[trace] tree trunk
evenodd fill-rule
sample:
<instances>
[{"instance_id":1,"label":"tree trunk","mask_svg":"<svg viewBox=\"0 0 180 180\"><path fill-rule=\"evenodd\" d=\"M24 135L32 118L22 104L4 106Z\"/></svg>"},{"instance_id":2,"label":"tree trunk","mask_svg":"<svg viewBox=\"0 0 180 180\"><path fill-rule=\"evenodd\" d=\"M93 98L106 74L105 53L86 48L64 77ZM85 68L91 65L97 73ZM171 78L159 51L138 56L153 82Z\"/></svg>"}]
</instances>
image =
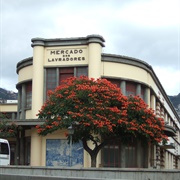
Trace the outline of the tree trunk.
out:
<instances>
[{"instance_id":1,"label":"tree trunk","mask_svg":"<svg viewBox=\"0 0 180 180\"><path fill-rule=\"evenodd\" d=\"M96 162L97 154L99 153L94 154L96 153L92 153L90 154L91 158L91 167L96 167Z\"/></svg>"},{"instance_id":2,"label":"tree trunk","mask_svg":"<svg viewBox=\"0 0 180 180\"><path fill-rule=\"evenodd\" d=\"M96 142L92 140L94 142L95 142L95 148L94 149L90 149L87 144L87 141L84 137L82 140L84 149L88 152L91 158L91 167L96 167L96 161L97 155L100 150L101 148L102 150L102 147L107 143L105 141L103 142L99 145L97 145L97 142Z\"/></svg>"}]
</instances>

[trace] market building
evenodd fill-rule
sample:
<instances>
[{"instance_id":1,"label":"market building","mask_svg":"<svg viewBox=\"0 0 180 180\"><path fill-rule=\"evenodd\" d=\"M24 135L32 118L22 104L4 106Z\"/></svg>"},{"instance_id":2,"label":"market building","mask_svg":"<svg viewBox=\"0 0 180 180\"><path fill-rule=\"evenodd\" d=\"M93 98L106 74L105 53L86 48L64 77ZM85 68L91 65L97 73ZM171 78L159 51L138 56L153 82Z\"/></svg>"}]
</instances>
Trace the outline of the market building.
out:
<instances>
[{"instance_id":1,"label":"market building","mask_svg":"<svg viewBox=\"0 0 180 180\"><path fill-rule=\"evenodd\" d=\"M156 116L164 118L165 124L165 132L169 139L167 146L160 144L158 146L152 145L146 147L137 139L131 144L127 146L121 144L121 142L113 140L111 144L105 146L98 155L97 163L96 167L151 168L161 168L174 169L180 167L180 119L161 84L151 66L145 62L138 59L125 56L110 54L105 54L101 52L105 45L105 41L103 37L98 35L90 35L86 37L52 39L32 38L33 57L27 58L21 61L17 65L18 82L17 84L18 94L17 123L21 128L17 139L14 139L16 145L15 150L16 161L14 164L37 166L54 166L65 167L69 166L78 167L90 167L90 158L87 152L83 150L81 143L75 144L70 148L65 135L66 130L55 132L44 137L38 135L35 126L42 123L36 116L41 107L47 98L47 94L48 90L54 90L56 86L60 85L62 80L74 76L78 77L84 75L93 78L105 78L120 87L124 95L138 95L156 112Z\"/></svg>"}]
</instances>

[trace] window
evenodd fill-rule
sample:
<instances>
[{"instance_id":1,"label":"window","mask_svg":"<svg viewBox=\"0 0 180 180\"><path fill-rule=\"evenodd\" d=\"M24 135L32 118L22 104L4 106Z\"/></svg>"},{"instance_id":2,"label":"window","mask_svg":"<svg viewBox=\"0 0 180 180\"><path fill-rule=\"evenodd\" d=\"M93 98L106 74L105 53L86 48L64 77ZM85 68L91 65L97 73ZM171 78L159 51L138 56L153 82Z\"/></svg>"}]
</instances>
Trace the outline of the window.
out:
<instances>
[{"instance_id":1,"label":"window","mask_svg":"<svg viewBox=\"0 0 180 180\"><path fill-rule=\"evenodd\" d=\"M116 79L106 79L112 83L113 84L118 86L116 87L120 87L120 80Z\"/></svg>"},{"instance_id":2,"label":"window","mask_svg":"<svg viewBox=\"0 0 180 180\"><path fill-rule=\"evenodd\" d=\"M9 148L7 143L0 143L0 154L3 154L8 155L9 153Z\"/></svg>"},{"instance_id":3,"label":"window","mask_svg":"<svg viewBox=\"0 0 180 180\"><path fill-rule=\"evenodd\" d=\"M132 167L137 167L137 148L135 143L131 143L129 144L124 147L125 151L125 167L131 168L130 167L134 168Z\"/></svg>"},{"instance_id":4,"label":"window","mask_svg":"<svg viewBox=\"0 0 180 180\"><path fill-rule=\"evenodd\" d=\"M46 92L48 92L50 90L54 90L56 86L57 82L56 84L57 79L56 74L56 68L48 68L50 69L46 69Z\"/></svg>"},{"instance_id":5,"label":"window","mask_svg":"<svg viewBox=\"0 0 180 180\"><path fill-rule=\"evenodd\" d=\"M26 108L31 108L32 104L32 82L30 82L26 84Z\"/></svg>"},{"instance_id":6,"label":"window","mask_svg":"<svg viewBox=\"0 0 180 180\"><path fill-rule=\"evenodd\" d=\"M144 101L145 99L145 87L143 86L141 86L141 97Z\"/></svg>"},{"instance_id":7,"label":"window","mask_svg":"<svg viewBox=\"0 0 180 180\"><path fill-rule=\"evenodd\" d=\"M64 82L62 81L70 77L79 77L83 75L86 76L88 76L88 67L84 67L84 66L82 67L67 67L61 68L63 67L59 68L47 68L46 71L46 78L45 87L46 85L45 93L47 96L47 92L50 90L52 90L52 91L57 87L55 86L60 85Z\"/></svg>"},{"instance_id":8,"label":"window","mask_svg":"<svg viewBox=\"0 0 180 180\"><path fill-rule=\"evenodd\" d=\"M77 67L76 70L76 77L79 77L83 75L84 76L88 76L88 68L86 67Z\"/></svg>"},{"instance_id":9,"label":"window","mask_svg":"<svg viewBox=\"0 0 180 180\"><path fill-rule=\"evenodd\" d=\"M60 68L59 73L59 85L63 84L63 80L66 80L67 78L74 77L74 68Z\"/></svg>"},{"instance_id":10,"label":"window","mask_svg":"<svg viewBox=\"0 0 180 180\"><path fill-rule=\"evenodd\" d=\"M105 146L104 147L102 150L102 166L105 167L112 167L131 168L146 168L147 166L147 159L148 157L146 156L147 152L147 146L141 142L135 139L130 143L124 144L122 143L120 139L118 140L113 140Z\"/></svg>"},{"instance_id":11,"label":"window","mask_svg":"<svg viewBox=\"0 0 180 180\"><path fill-rule=\"evenodd\" d=\"M103 152L103 167L121 167L120 152L120 147L121 147L118 141L112 141L112 142L105 146L104 145Z\"/></svg>"},{"instance_id":12,"label":"window","mask_svg":"<svg viewBox=\"0 0 180 180\"><path fill-rule=\"evenodd\" d=\"M136 94L136 84L132 82L126 82L126 94L127 96L131 95L135 96Z\"/></svg>"}]
</instances>

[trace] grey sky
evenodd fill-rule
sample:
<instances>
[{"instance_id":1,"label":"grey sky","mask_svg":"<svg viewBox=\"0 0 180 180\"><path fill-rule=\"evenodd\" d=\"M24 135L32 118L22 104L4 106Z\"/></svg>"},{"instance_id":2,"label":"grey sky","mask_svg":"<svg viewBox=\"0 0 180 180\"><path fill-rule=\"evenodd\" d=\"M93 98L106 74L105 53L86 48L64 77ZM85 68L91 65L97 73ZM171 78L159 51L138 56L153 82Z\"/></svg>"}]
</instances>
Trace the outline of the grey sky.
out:
<instances>
[{"instance_id":1,"label":"grey sky","mask_svg":"<svg viewBox=\"0 0 180 180\"><path fill-rule=\"evenodd\" d=\"M106 42L103 51L105 53L124 55L140 59L151 65L168 95L177 95L180 91L180 0L0 0L0 87L10 90L16 90L15 86L18 81L16 71L16 64L23 59L32 56L31 39L35 37L52 38L81 37L93 34L100 34L105 38Z\"/></svg>"}]
</instances>

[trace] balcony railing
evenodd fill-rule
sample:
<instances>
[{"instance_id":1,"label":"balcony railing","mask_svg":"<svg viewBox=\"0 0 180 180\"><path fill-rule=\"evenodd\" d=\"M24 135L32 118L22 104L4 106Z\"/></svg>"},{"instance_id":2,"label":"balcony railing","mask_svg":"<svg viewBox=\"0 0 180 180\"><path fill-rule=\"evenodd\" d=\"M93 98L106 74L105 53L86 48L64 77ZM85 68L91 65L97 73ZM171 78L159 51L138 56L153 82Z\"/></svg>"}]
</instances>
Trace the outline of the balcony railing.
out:
<instances>
[{"instance_id":1,"label":"balcony railing","mask_svg":"<svg viewBox=\"0 0 180 180\"><path fill-rule=\"evenodd\" d=\"M171 137L176 136L176 131L174 127L173 129L173 127L169 125L165 125L165 130L164 131L167 136Z\"/></svg>"}]
</instances>

